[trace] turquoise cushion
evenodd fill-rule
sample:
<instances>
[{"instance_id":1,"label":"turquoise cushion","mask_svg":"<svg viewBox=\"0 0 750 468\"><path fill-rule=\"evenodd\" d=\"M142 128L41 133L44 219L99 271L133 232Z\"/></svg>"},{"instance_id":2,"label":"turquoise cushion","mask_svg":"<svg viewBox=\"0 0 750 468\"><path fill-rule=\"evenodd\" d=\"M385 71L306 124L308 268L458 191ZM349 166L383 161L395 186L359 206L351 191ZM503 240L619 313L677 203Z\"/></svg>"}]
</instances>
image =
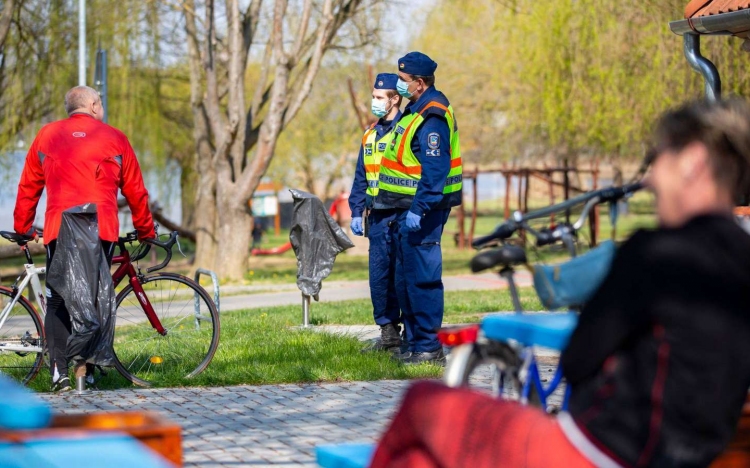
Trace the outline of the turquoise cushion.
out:
<instances>
[{"instance_id":1,"label":"turquoise cushion","mask_svg":"<svg viewBox=\"0 0 750 468\"><path fill-rule=\"evenodd\" d=\"M36 460L41 460L40 468L49 468L88 467L105 466L109 468L169 468L174 466L147 447L126 434L113 433L105 434L98 434L90 432L80 431L72 432L70 436L55 438L41 438L26 440L23 445L28 454ZM33 468L32 464L27 464L26 468Z\"/></svg>"},{"instance_id":2,"label":"turquoise cushion","mask_svg":"<svg viewBox=\"0 0 750 468\"><path fill-rule=\"evenodd\" d=\"M578 315L573 312L560 313L507 314L492 315L483 318L481 328L487 338L498 341L515 340L527 346L540 346L562 351L567 344L573 331L577 325Z\"/></svg>"},{"instance_id":3,"label":"turquoise cushion","mask_svg":"<svg viewBox=\"0 0 750 468\"><path fill-rule=\"evenodd\" d=\"M316 456L319 466L325 468L365 468L369 466L375 448L375 444L344 444L340 445L326 445L316 447Z\"/></svg>"},{"instance_id":4,"label":"turquoise cushion","mask_svg":"<svg viewBox=\"0 0 750 468\"><path fill-rule=\"evenodd\" d=\"M52 415L49 405L32 392L17 382L4 375L0 374L0 429L6 429L10 430L43 428L49 425Z\"/></svg>"}]
</instances>

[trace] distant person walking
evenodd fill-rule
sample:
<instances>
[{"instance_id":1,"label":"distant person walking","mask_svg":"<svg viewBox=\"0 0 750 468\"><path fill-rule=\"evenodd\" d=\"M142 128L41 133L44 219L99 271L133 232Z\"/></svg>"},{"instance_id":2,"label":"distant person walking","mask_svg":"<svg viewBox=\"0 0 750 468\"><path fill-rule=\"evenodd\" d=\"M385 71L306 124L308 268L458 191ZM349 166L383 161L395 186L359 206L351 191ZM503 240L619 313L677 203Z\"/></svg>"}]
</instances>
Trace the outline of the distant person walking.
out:
<instances>
[{"instance_id":1,"label":"distant person walking","mask_svg":"<svg viewBox=\"0 0 750 468\"><path fill-rule=\"evenodd\" d=\"M444 363L445 357L435 331L442 325L444 309L444 292L442 280L442 267L441 238L451 207L460 205L462 201L462 164L457 126L454 111L445 95L434 88L436 63L422 52L411 52L398 60L398 93L409 100L383 157L379 177L379 190L375 204L397 210L394 239L397 247L396 286L405 326L409 349L396 357L407 365L425 362Z\"/></svg>"},{"instance_id":2,"label":"distant person walking","mask_svg":"<svg viewBox=\"0 0 750 468\"><path fill-rule=\"evenodd\" d=\"M369 280L374 321L381 328L381 338L368 350L390 350L399 351L401 346L400 328L401 314L395 287L395 241L394 236L397 210L390 206L375 203L378 192L378 182L382 157L393 138L395 126L401 115L400 108L401 98L396 89L398 78L396 74L382 73L377 75L372 92L371 112L380 119L369 127L363 135L356 166L354 179L349 198L349 205L352 212L351 230L357 236L366 235L369 240Z\"/></svg>"},{"instance_id":3,"label":"distant person walking","mask_svg":"<svg viewBox=\"0 0 750 468\"><path fill-rule=\"evenodd\" d=\"M120 131L102 122L103 116L102 102L96 90L85 86L77 86L68 91L65 97L65 109L70 117L43 126L29 149L19 184L14 214L14 229L19 234L36 236L32 225L42 191L46 186L47 196L44 229L44 242L47 248L47 273L54 255L63 212L69 208L93 202L97 208L99 237L108 259L111 263L112 248L119 235L117 195L119 189L127 201L140 239L155 238L155 230L141 171L133 150L126 136ZM69 358L66 354L66 345L71 332L71 319L62 297L48 283L45 328L54 391L63 391L71 389L68 373ZM86 367L77 363L77 373Z\"/></svg>"}]
</instances>

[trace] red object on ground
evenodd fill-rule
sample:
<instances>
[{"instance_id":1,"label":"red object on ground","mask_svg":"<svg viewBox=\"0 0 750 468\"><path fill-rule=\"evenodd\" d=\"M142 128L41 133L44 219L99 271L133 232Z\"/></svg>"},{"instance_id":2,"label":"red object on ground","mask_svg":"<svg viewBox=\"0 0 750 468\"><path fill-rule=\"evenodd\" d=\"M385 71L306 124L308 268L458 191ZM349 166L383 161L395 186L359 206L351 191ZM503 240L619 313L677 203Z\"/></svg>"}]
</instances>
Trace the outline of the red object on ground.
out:
<instances>
[{"instance_id":1,"label":"red object on ground","mask_svg":"<svg viewBox=\"0 0 750 468\"><path fill-rule=\"evenodd\" d=\"M252 255L275 255L284 253L292 248L291 242L287 242L287 243L280 246L268 249L252 249L251 252Z\"/></svg>"},{"instance_id":2,"label":"red object on ground","mask_svg":"<svg viewBox=\"0 0 750 468\"><path fill-rule=\"evenodd\" d=\"M455 389L433 382L419 382L410 388L392 424L379 443L370 468L458 468L462 467L483 468L496 468L500 466L535 468L591 468L595 467L567 439L557 421L539 409L521 405L515 402L494 399L486 395L466 389Z\"/></svg>"}]
</instances>

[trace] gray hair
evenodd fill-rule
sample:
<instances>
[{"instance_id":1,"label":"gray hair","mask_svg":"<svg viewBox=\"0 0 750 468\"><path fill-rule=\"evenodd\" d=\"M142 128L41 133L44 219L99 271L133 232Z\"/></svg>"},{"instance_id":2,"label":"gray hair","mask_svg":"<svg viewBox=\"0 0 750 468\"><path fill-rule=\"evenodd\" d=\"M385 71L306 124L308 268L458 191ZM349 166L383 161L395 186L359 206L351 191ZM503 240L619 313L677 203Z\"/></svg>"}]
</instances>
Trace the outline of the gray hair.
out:
<instances>
[{"instance_id":1,"label":"gray hair","mask_svg":"<svg viewBox=\"0 0 750 468\"><path fill-rule=\"evenodd\" d=\"M99 97L99 93L94 89L88 86L75 86L66 93L64 101L65 109L68 115L70 115L77 110L88 106L92 101L95 102Z\"/></svg>"}]
</instances>

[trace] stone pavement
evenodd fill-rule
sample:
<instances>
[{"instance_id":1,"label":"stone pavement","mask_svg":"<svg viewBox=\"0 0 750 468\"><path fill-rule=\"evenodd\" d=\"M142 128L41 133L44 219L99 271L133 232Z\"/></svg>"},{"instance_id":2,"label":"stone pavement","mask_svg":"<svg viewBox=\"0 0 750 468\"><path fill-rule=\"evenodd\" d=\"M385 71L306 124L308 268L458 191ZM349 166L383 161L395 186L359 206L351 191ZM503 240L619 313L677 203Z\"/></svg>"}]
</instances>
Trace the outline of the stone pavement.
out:
<instances>
[{"instance_id":1,"label":"stone pavement","mask_svg":"<svg viewBox=\"0 0 750 468\"><path fill-rule=\"evenodd\" d=\"M220 288L220 310L224 311L285 305L301 305L301 294L295 284L275 285L239 286ZM338 281L324 282L319 296L320 302L331 302L358 299L366 299L370 297L369 282L365 281ZM475 275L462 275L443 277L445 291L502 289L507 287L506 282L493 272ZM516 274L516 280L519 287L532 285L532 280L530 273L524 270L519 270ZM207 285L206 289L213 298L213 286Z\"/></svg>"},{"instance_id":2,"label":"stone pavement","mask_svg":"<svg viewBox=\"0 0 750 468\"><path fill-rule=\"evenodd\" d=\"M156 411L182 427L184 462L187 467L315 467L314 447L320 444L354 442L375 442L395 412L409 381L377 381L365 382L248 386L172 388L166 389L123 389L111 391L95 391L84 395L68 394L39 394L56 412L69 413L134 410ZM221 311L301 303L300 293L294 285L259 285L261 286L222 288ZM321 302L369 298L368 281L325 282L320 297ZM506 283L494 274L464 275L444 278L445 290L477 290L506 288ZM314 327L321 331L354 335L365 341L379 335L376 325ZM473 387L489 391L491 383L489 366L477 371L472 380ZM556 357L552 354L550 359L540 360L543 375L547 376ZM531 284L530 274L520 271L517 277L519 287ZM280 292L266 292L270 289Z\"/></svg>"},{"instance_id":3,"label":"stone pavement","mask_svg":"<svg viewBox=\"0 0 750 468\"><path fill-rule=\"evenodd\" d=\"M185 467L315 467L314 447L319 444L353 442L374 442L386 427L410 381L376 381L366 382L223 387L152 389L127 389L92 392L86 395L66 394L40 394L57 412L70 413L101 411L136 410L156 411L182 426ZM472 381L473 387L489 390L491 381L489 367L478 371ZM551 366L542 365L543 376L551 376ZM559 395L554 399L559 403Z\"/></svg>"}]
</instances>

